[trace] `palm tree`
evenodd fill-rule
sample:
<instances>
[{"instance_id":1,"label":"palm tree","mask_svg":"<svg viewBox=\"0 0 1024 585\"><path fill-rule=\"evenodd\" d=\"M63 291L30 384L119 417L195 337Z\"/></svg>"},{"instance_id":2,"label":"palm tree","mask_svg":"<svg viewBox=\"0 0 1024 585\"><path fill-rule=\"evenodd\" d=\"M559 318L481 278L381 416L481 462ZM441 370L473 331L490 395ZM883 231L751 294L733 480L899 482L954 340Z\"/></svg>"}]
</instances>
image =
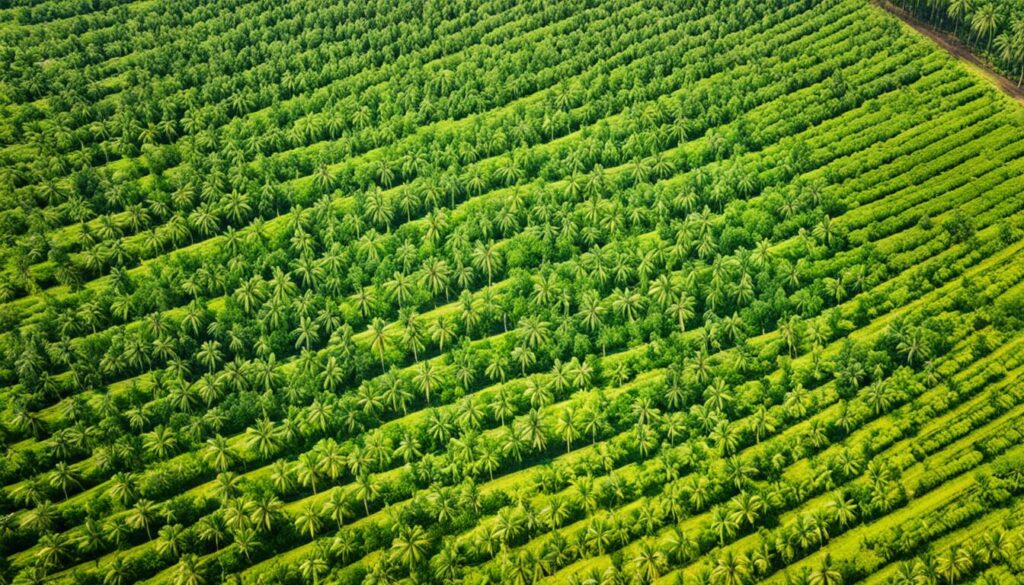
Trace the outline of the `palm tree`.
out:
<instances>
[{"instance_id":1,"label":"palm tree","mask_svg":"<svg viewBox=\"0 0 1024 585\"><path fill-rule=\"evenodd\" d=\"M275 522L281 514L283 509L283 503L274 494L261 494L247 504L249 512L249 520L252 526L260 530L271 531Z\"/></svg>"},{"instance_id":2,"label":"palm tree","mask_svg":"<svg viewBox=\"0 0 1024 585\"><path fill-rule=\"evenodd\" d=\"M100 522L92 518L88 518L82 525L77 534L75 540L78 550L85 555L93 555L105 549L108 544L105 530ZM99 557L95 556L95 561L97 568L99 563Z\"/></svg>"},{"instance_id":3,"label":"palm tree","mask_svg":"<svg viewBox=\"0 0 1024 585\"><path fill-rule=\"evenodd\" d=\"M471 255L472 263L477 269L486 272L488 279L488 286L491 286L492 282L493 274L501 269L502 260L500 253L492 240L486 244L478 242Z\"/></svg>"},{"instance_id":4,"label":"palm tree","mask_svg":"<svg viewBox=\"0 0 1024 585\"><path fill-rule=\"evenodd\" d=\"M946 552L940 555L935 559L937 572L945 579L947 583L954 583L960 580L960 578L971 570L974 564L970 551L967 547L956 544L952 544Z\"/></svg>"},{"instance_id":5,"label":"palm tree","mask_svg":"<svg viewBox=\"0 0 1024 585\"><path fill-rule=\"evenodd\" d=\"M280 447L280 438L278 430L272 421L266 418L260 418L253 427L246 428L247 447L251 449L255 449L259 454L261 458L266 459L278 451Z\"/></svg>"},{"instance_id":6,"label":"palm tree","mask_svg":"<svg viewBox=\"0 0 1024 585\"><path fill-rule=\"evenodd\" d=\"M644 298L639 292L631 290L630 288L622 289L616 288L610 296L612 309L619 314L620 317L625 319L630 323L634 322L638 316L644 304Z\"/></svg>"},{"instance_id":7,"label":"palm tree","mask_svg":"<svg viewBox=\"0 0 1024 585\"><path fill-rule=\"evenodd\" d=\"M197 534L200 539L206 542L213 542L215 546L215 550L219 551L220 542L226 538L227 530L223 518L220 514L211 514L200 519L197 525Z\"/></svg>"},{"instance_id":8,"label":"palm tree","mask_svg":"<svg viewBox=\"0 0 1024 585\"><path fill-rule=\"evenodd\" d=\"M41 565L46 568L53 568L58 566L66 559L70 557L69 543L66 536L61 533L49 533L41 536L37 545L36 557Z\"/></svg>"},{"instance_id":9,"label":"palm tree","mask_svg":"<svg viewBox=\"0 0 1024 585\"><path fill-rule=\"evenodd\" d=\"M353 492L354 496L359 499L364 503L364 510L367 516L369 515L369 510L368 506L370 501L375 499L378 495L379 489L375 480L368 474L364 473L357 476Z\"/></svg>"},{"instance_id":10,"label":"palm tree","mask_svg":"<svg viewBox=\"0 0 1024 585\"><path fill-rule=\"evenodd\" d=\"M174 577L174 585L203 585L205 582L200 566L199 557L194 554L189 554L182 557L175 568Z\"/></svg>"},{"instance_id":11,"label":"palm tree","mask_svg":"<svg viewBox=\"0 0 1024 585\"><path fill-rule=\"evenodd\" d=\"M429 545L431 541L426 531L418 525L405 526L399 527L399 534L392 540L391 555L395 560L404 564L411 571L416 567L421 565L427 558Z\"/></svg>"},{"instance_id":12,"label":"palm tree","mask_svg":"<svg viewBox=\"0 0 1024 585\"><path fill-rule=\"evenodd\" d=\"M841 585L843 582L842 574L834 565L830 554L826 554L820 565L809 574L809 581L810 585Z\"/></svg>"},{"instance_id":13,"label":"palm tree","mask_svg":"<svg viewBox=\"0 0 1024 585\"><path fill-rule=\"evenodd\" d=\"M184 527L180 524L169 524L162 527L158 532L158 538L156 542L156 548L158 553L163 556L178 557L181 553L184 542Z\"/></svg>"},{"instance_id":14,"label":"palm tree","mask_svg":"<svg viewBox=\"0 0 1024 585\"><path fill-rule=\"evenodd\" d=\"M826 504L831 513L840 526L844 528L856 520L857 503L847 498L841 493L837 493L833 499Z\"/></svg>"},{"instance_id":15,"label":"palm tree","mask_svg":"<svg viewBox=\"0 0 1024 585\"><path fill-rule=\"evenodd\" d=\"M320 531L323 524L312 503L306 503L302 508L295 518L294 523L296 529L301 533L307 533L311 541L315 537L316 533Z\"/></svg>"},{"instance_id":16,"label":"palm tree","mask_svg":"<svg viewBox=\"0 0 1024 585\"><path fill-rule=\"evenodd\" d=\"M207 367L208 371L212 372L222 360L221 343L215 340L211 340L202 343L199 350L196 354L196 358L199 362Z\"/></svg>"},{"instance_id":17,"label":"palm tree","mask_svg":"<svg viewBox=\"0 0 1024 585\"><path fill-rule=\"evenodd\" d=\"M631 561L634 569L644 583L651 583L658 579L669 563L665 554L653 545L649 540L642 541L636 554Z\"/></svg>"},{"instance_id":18,"label":"palm tree","mask_svg":"<svg viewBox=\"0 0 1024 585\"><path fill-rule=\"evenodd\" d=\"M522 341L532 350L536 350L546 344L550 335L550 323L531 316L520 319L517 329L517 333Z\"/></svg>"},{"instance_id":19,"label":"palm tree","mask_svg":"<svg viewBox=\"0 0 1024 585\"><path fill-rule=\"evenodd\" d=\"M336 522L339 531L342 527L344 522L344 518L347 511L347 503L341 489L334 489L331 493L329 499L324 503L322 511L325 515Z\"/></svg>"},{"instance_id":20,"label":"palm tree","mask_svg":"<svg viewBox=\"0 0 1024 585\"><path fill-rule=\"evenodd\" d=\"M233 533L234 544L245 557L247 561L251 562L251 556L258 548L260 544L260 539L255 529L251 527L244 527Z\"/></svg>"},{"instance_id":21,"label":"palm tree","mask_svg":"<svg viewBox=\"0 0 1024 585\"><path fill-rule=\"evenodd\" d=\"M66 501L68 498L68 489L79 486L80 484L77 472L72 469L68 464L62 461L55 464L53 469L49 475L49 482L51 486L60 488Z\"/></svg>"},{"instance_id":22,"label":"palm tree","mask_svg":"<svg viewBox=\"0 0 1024 585\"><path fill-rule=\"evenodd\" d=\"M159 510L158 505L147 499L140 499L130 510L125 520L127 524L136 529L141 528L145 528L148 540L152 540L151 529L151 525L158 516Z\"/></svg>"},{"instance_id":23,"label":"palm tree","mask_svg":"<svg viewBox=\"0 0 1024 585\"><path fill-rule=\"evenodd\" d=\"M954 36L956 36L958 32L958 27L963 19L973 11L973 0L950 0L947 9L947 15L955 22L954 31Z\"/></svg>"},{"instance_id":24,"label":"palm tree","mask_svg":"<svg viewBox=\"0 0 1024 585\"><path fill-rule=\"evenodd\" d=\"M437 367L431 361L423 361L416 369L413 378L413 383L420 392L424 394L425 400L429 405L431 398L431 392L442 384L444 371L441 367Z\"/></svg>"},{"instance_id":25,"label":"palm tree","mask_svg":"<svg viewBox=\"0 0 1024 585\"><path fill-rule=\"evenodd\" d=\"M749 582L751 575L749 563L748 559L742 555L736 556L732 550L728 550L717 559L711 573L712 582L718 585L742 585Z\"/></svg>"},{"instance_id":26,"label":"palm tree","mask_svg":"<svg viewBox=\"0 0 1024 585\"><path fill-rule=\"evenodd\" d=\"M134 500L137 495L137 474L130 472L118 472L112 476L108 490L108 494L115 500L126 506L129 501Z\"/></svg>"},{"instance_id":27,"label":"palm tree","mask_svg":"<svg viewBox=\"0 0 1024 585\"><path fill-rule=\"evenodd\" d=\"M321 464L319 454L315 451L306 451L299 456L295 463L295 474L300 484L304 487L310 487L314 495L317 493L317 483L321 476Z\"/></svg>"},{"instance_id":28,"label":"palm tree","mask_svg":"<svg viewBox=\"0 0 1024 585\"><path fill-rule=\"evenodd\" d=\"M988 35L988 40L986 46L986 53L990 48L994 32L998 29L1000 18L1000 13L996 2L989 2L978 9L971 17L971 27L973 32L979 40L984 36Z\"/></svg>"},{"instance_id":29,"label":"palm tree","mask_svg":"<svg viewBox=\"0 0 1024 585\"><path fill-rule=\"evenodd\" d=\"M383 319L376 317L371 322L369 331L370 335L370 350L378 354L381 363L382 373L385 369L384 355L388 348L389 341L386 329L386 324Z\"/></svg>"},{"instance_id":30,"label":"palm tree","mask_svg":"<svg viewBox=\"0 0 1024 585\"><path fill-rule=\"evenodd\" d=\"M724 506L717 506L712 511L711 528L714 533L718 537L719 545L724 546L726 539L731 538L739 528L737 518Z\"/></svg>"},{"instance_id":31,"label":"palm tree","mask_svg":"<svg viewBox=\"0 0 1024 585\"><path fill-rule=\"evenodd\" d=\"M177 448L177 439L173 430L163 425L159 425L151 432L143 435L143 441L146 451L158 459L163 460L169 457Z\"/></svg>"},{"instance_id":32,"label":"palm tree","mask_svg":"<svg viewBox=\"0 0 1024 585\"><path fill-rule=\"evenodd\" d=\"M897 347L897 351L906 355L907 364L913 367L914 359L919 356L927 359L929 353L928 348L923 337L921 328L916 327L911 330L901 335Z\"/></svg>"},{"instance_id":33,"label":"palm tree","mask_svg":"<svg viewBox=\"0 0 1024 585\"><path fill-rule=\"evenodd\" d=\"M766 507L763 499L757 494L753 494L743 491L731 501L731 514L733 518L738 524L745 523L751 526L755 525L761 513Z\"/></svg>"},{"instance_id":34,"label":"palm tree","mask_svg":"<svg viewBox=\"0 0 1024 585\"><path fill-rule=\"evenodd\" d=\"M306 557L299 565L299 569L304 578L311 579L314 585L318 585L320 576L328 572L330 567L325 554L319 548L314 553Z\"/></svg>"},{"instance_id":35,"label":"palm tree","mask_svg":"<svg viewBox=\"0 0 1024 585\"><path fill-rule=\"evenodd\" d=\"M664 540L662 545L665 550L668 560L677 564L685 563L694 558L699 551L699 548L696 540L684 532L682 528L676 525Z\"/></svg>"},{"instance_id":36,"label":"palm tree","mask_svg":"<svg viewBox=\"0 0 1024 585\"><path fill-rule=\"evenodd\" d=\"M566 444L566 451L571 453L573 441L579 438L580 434L576 420L576 413L574 409L570 408L561 409L556 416L555 429L557 434L562 437Z\"/></svg>"},{"instance_id":37,"label":"palm tree","mask_svg":"<svg viewBox=\"0 0 1024 585\"><path fill-rule=\"evenodd\" d=\"M669 305L670 314L678 321L680 332L685 332L685 324L687 320L691 319L694 315L695 299L683 291L678 297L677 300Z\"/></svg>"},{"instance_id":38,"label":"palm tree","mask_svg":"<svg viewBox=\"0 0 1024 585\"><path fill-rule=\"evenodd\" d=\"M132 581L131 574L131 567L125 561L123 556L119 554L110 562L106 566L103 576L103 581L104 585L126 585Z\"/></svg>"},{"instance_id":39,"label":"palm tree","mask_svg":"<svg viewBox=\"0 0 1024 585\"><path fill-rule=\"evenodd\" d=\"M219 434L214 437L208 439L202 453L202 456L205 462L219 472L227 471L235 460L237 456L232 449L228 440Z\"/></svg>"},{"instance_id":40,"label":"palm tree","mask_svg":"<svg viewBox=\"0 0 1024 585\"><path fill-rule=\"evenodd\" d=\"M439 345L439 353L444 353L446 345L455 339L456 334L454 326L449 319L441 315L431 324L429 334L432 340Z\"/></svg>"}]
</instances>

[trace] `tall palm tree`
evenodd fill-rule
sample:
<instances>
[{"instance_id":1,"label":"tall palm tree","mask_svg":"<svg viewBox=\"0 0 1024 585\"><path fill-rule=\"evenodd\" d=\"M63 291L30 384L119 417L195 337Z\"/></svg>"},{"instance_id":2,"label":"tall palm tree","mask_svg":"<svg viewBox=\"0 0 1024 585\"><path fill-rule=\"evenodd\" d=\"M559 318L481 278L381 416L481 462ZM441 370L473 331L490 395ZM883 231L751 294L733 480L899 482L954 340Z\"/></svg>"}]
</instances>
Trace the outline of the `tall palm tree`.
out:
<instances>
[{"instance_id":1,"label":"tall palm tree","mask_svg":"<svg viewBox=\"0 0 1024 585\"><path fill-rule=\"evenodd\" d=\"M247 428L245 433L246 437L246 444L248 448L255 449L261 458L265 459L277 452L280 448L280 435L278 430L274 423L267 418L262 418L256 421L255 426Z\"/></svg>"},{"instance_id":2,"label":"tall palm tree","mask_svg":"<svg viewBox=\"0 0 1024 585\"><path fill-rule=\"evenodd\" d=\"M489 241L486 245L480 242L478 242L471 255L471 259L474 267L486 273L488 278L488 286L492 285L493 274L501 269L502 261L501 255L493 241Z\"/></svg>"},{"instance_id":3,"label":"tall palm tree","mask_svg":"<svg viewBox=\"0 0 1024 585\"><path fill-rule=\"evenodd\" d=\"M958 32L958 28L962 20L972 12L974 1L972 0L950 0L947 9L947 14L954 22L954 36L956 36Z\"/></svg>"},{"instance_id":4,"label":"tall palm tree","mask_svg":"<svg viewBox=\"0 0 1024 585\"><path fill-rule=\"evenodd\" d=\"M979 40L984 36L988 36L986 47L987 52L991 46L993 35L998 28L1001 15L996 2L988 2L977 10L971 17L971 26L972 30Z\"/></svg>"},{"instance_id":5,"label":"tall palm tree","mask_svg":"<svg viewBox=\"0 0 1024 585\"><path fill-rule=\"evenodd\" d=\"M367 516L369 515L369 502L373 500L378 496L379 490L376 480L368 474L364 473L357 477L354 487L353 494L364 503L364 510Z\"/></svg>"},{"instance_id":6,"label":"tall palm tree","mask_svg":"<svg viewBox=\"0 0 1024 585\"><path fill-rule=\"evenodd\" d=\"M347 502L341 489L334 489L325 503L322 510L325 515L336 522L339 531L342 527L344 522L344 518L347 512Z\"/></svg>"},{"instance_id":7,"label":"tall palm tree","mask_svg":"<svg viewBox=\"0 0 1024 585\"><path fill-rule=\"evenodd\" d=\"M382 319L376 316L371 322L369 330L370 338L370 349L378 355L383 373L385 370L385 362L384 357L389 345L388 333L386 329L386 322Z\"/></svg>"}]
</instances>

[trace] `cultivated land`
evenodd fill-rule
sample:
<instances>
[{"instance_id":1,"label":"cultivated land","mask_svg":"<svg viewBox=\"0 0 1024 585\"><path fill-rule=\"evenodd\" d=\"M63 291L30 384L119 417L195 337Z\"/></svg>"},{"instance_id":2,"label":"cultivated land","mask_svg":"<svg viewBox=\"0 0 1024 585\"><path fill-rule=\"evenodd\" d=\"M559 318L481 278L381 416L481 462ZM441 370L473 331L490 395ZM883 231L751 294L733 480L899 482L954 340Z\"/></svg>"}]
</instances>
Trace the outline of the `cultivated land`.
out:
<instances>
[{"instance_id":1,"label":"cultivated land","mask_svg":"<svg viewBox=\"0 0 1024 585\"><path fill-rule=\"evenodd\" d=\"M44 1L0 8L0 442L0 582L81 584L322 583L638 583L1017 583L1024 566L1024 109L964 66L867 0L659 2L641 0L491 1L325 5L303 1Z\"/></svg>"}]
</instances>

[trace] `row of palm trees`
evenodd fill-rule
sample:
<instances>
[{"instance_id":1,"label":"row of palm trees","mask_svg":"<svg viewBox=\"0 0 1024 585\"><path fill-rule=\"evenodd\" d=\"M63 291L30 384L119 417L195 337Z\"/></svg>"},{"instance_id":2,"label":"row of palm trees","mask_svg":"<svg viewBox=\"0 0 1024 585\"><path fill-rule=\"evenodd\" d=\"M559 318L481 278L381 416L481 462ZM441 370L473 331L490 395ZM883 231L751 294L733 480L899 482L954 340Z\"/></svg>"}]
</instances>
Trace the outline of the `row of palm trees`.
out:
<instances>
[{"instance_id":1,"label":"row of palm trees","mask_svg":"<svg viewBox=\"0 0 1024 585\"><path fill-rule=\"evenodd\" d=\"M1024 6L1012 2L1006 3L990 0L900 0L895 3L911 8L918 15L937 25L947 28L952 27L953 35L962 38L970 45L989 55L996 65L1010 76L1016 78L1019 87L1024 80Z\"/></svg>"},{"instance_id":2,"label":"row of palm trees","mask_svg":"<svg viewBox=\"0 0 1024 585\"><path fill-rule=\"evenodd\" d=\"M503 136L505 132L491 132L483 133L489 136ZM589 110L587 116L590 116L593 120L593 115L597 113L592 110ZM373 180L382 181L385 175L381 175ZM149 247L155 250L160 246L156 246L154 240L154 246ZM516 123L514 127L517 128L522 124ZM516 133L511 133L514 135ZM531 120L531 124L533 123Z\"/></svg>"}]
</instances>

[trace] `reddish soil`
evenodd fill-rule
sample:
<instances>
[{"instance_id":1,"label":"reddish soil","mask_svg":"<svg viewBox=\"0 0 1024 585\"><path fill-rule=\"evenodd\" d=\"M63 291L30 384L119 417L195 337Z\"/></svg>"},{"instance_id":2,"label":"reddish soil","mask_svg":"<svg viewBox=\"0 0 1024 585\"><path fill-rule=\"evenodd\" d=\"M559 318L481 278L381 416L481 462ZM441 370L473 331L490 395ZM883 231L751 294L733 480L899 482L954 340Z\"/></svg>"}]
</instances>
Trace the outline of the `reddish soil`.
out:
<instances>
[{"instance_id":1,"label":"reddish soil","mask_svg":"<svg viewBox=\"0 0 1024 585\"><path fill-rule=\"evenodd\" d=\"M919 32L933 41L942 48L960 60L971 66L1009 96L1024 104L1024 89L992 68L988 63L976 55L958 39L954 35L937 29L919 19L904 9L894 5L886 0L876 0L875 4L894 15Z\"/></svg>"}]
</instances>

